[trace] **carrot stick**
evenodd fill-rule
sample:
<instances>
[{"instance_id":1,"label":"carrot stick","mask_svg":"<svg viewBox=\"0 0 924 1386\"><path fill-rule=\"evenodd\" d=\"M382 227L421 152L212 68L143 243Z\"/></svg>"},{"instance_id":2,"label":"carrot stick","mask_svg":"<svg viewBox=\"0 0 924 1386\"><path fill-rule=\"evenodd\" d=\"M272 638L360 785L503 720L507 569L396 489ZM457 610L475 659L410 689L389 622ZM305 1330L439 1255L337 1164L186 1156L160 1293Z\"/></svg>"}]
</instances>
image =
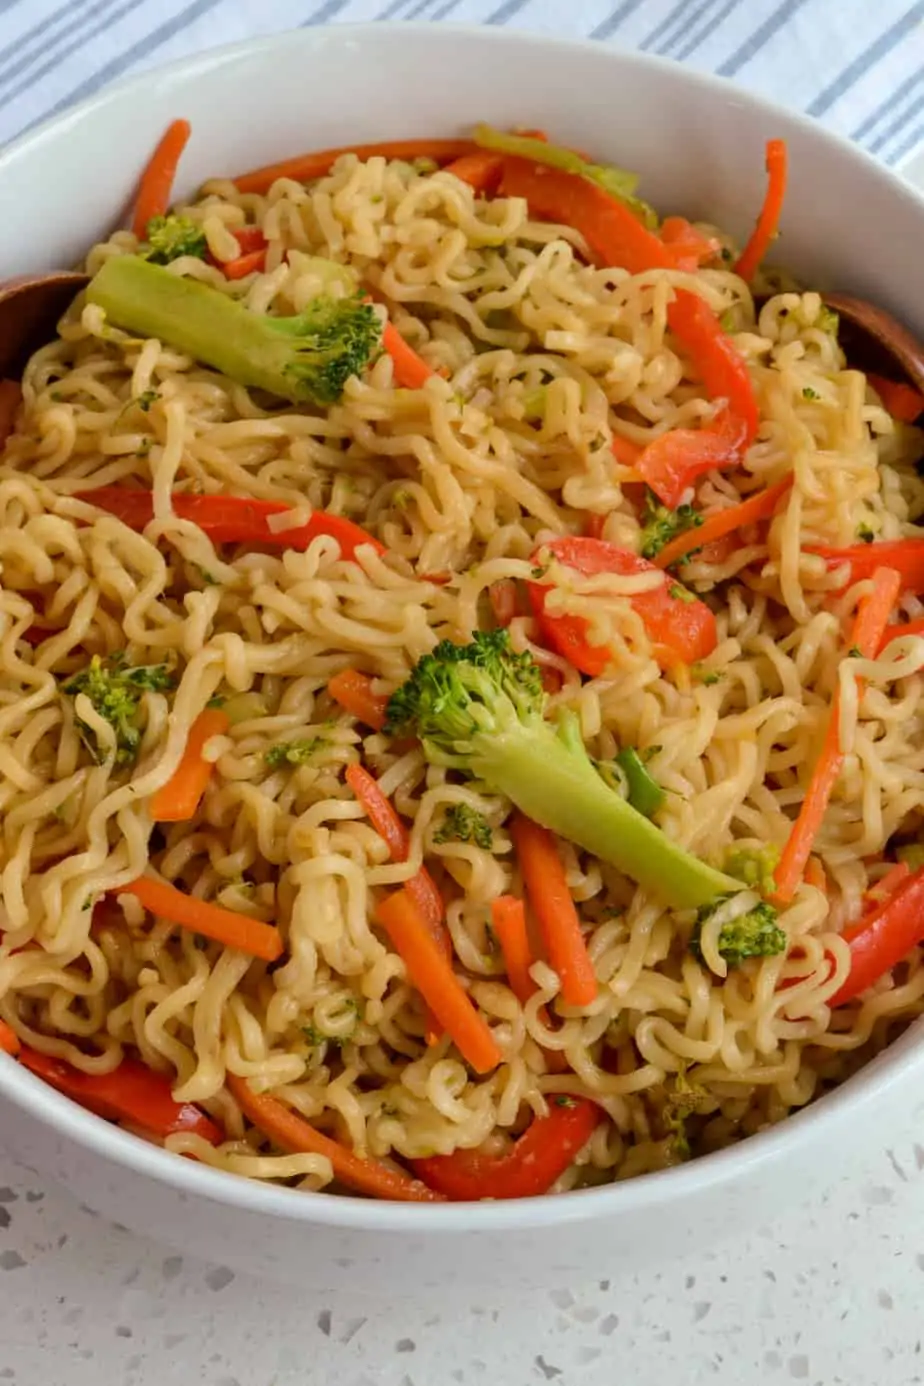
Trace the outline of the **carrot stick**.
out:
<instances>
[{"instance_id":1,"label":"carrot stick","mask_svg":"<svg viewBox=\"0 0 924 1386\"><path fill-rule=\"evenodd\" d=\"M821 825L844 759L839 740L840 688L835 691L822 750L816 763L801 807L775 872L776 900L785 904L791 900L800 881L808 858ZM861 601L852 629L850 647L858 649L864 658L875 658L885 629L901 588L901 576L895 569L879 568L873 576L873 591ZM863 690L858 679L858 694Z\"/></svg>"},{"instance_id":2,"label":"carrot stick","mask_svg":"<svg viewBox=\"0 0 924 1386\"><path fill-rule=\"evenodd\" d=\"M504 959L509 985L521 1005L525 1005L537 988L529 972L532 961L526 924L525 904L523 900L510 896L499 896L491 904L492 926L500 944Z\"/></svg>"},{"instance_id":3,"label":"carrot stick","mask_svg":"<svg viewBox=\"0 0 924 1386\"><path fill-rule=\"evenodd\" d=\"M544 828L517 812L511 822L510 829L520 867L532 907L541 927L550 964L560 978L562 998L570 1005L587 1006L595 1000L597 992L596 976L581 931L578 915L566 881L565 874L554 836Z\"/></svg>"},{"instance_id":4,"label":"carrot stick","mask_svg":"<svg viewBox=\"0 0 924 1386\"><path fill-rule=\"evenodd\" d=\"M766 165L768 180L765 199L752 234L734 268L736 273L745 280L750 280L758 269L772 242L776 238L785 195L787 179L787 147L785 141L776 138L766 143Z\"/></svg>"},{"instance_id":5,"label":"carrot stick","mask_svg":"<svg viewBox=\"0 0 924 1386\"><path fill-rule=\"evenodd\" d=\"M7 1022L0 1020L0 1052L4 1053L11 1056L15 1056L19 1054L21 1047L19 1039L15 1032Z\"/></svg>"},{"instance_id":6,"label":"carrot stick","mask_svg":"<svg viewBox=\"0 0 924 1386\"><path fill-rule=\"evenodd\" d=\"M907 622L887 626L879 646L880 653L895 639L905 636L917 636L924 635L924 618L917 618Z\"/></svg>"},{"instance_id":7,"label":"carrot stick","mask_svg":"<svg viewBox=\"0 0 924 1386\"><path fill-rule=\"evenodd\" d=\"M152 820L156 822L187 821L194 816L213 771L213 765L204 759L202 754L205 743L212 737L223 734L230 724L228 716L222 709L205 709L193 722L182 759L171 779L153 795L150 807Z\"/></svg>"},{"instance_id":8,"label":"carrot stick","mask_svg":"<svg viewBox=\"0 0 924 1386\"><path fill-rule=\"evenodd\" d=\"M221 266L225 278L232 281L243 278L252 273L263 269L266 261L266 249L254 251L230 261L223 262Z\"/></svg>"},{"instance_id":9,"label":"carrot stick","mask_svg":"<svg viewBox=\"0 0 924 1386\"><path fill-rule=\"evenodd\" d=\"M473 141L453 139L410 139L360 145L356 144L296 156L287 160L255 169L233 179L238 191L244 193L265 193L277 179L288 178L298 182L307 182L326 175L341 156L352 152L362 161L378 156L391 160L412 160L416 158L428 158L439 164L445 164L476 151L477 147Z\"/></svg>"},{"instance_id":10,"label":"carrot stick","mask_svg":"<svg viewBox=\"0 0 924 1386\"><path fill-rule=\"evenodd\" d=\"M227 946L267 961L276 961L284 951L282 939L275 927L189 895L164 882L143 876L126 886L119 887L116 893L134 895L148 911L191 931L213 939Z\"/></svg>"},{"instance_id":11,"label":"carrot stick","mask_svg":"<svg viewBox=\"0 0 924 1386\"><path fill-rule=\"evenodd\" d=\"M328 693L343 709L375 730L380 731L385 726L388 698L372 693L372 681L368 676L353 669L346 669L334 675L328 683Z\"/></svg>"},{"instance_id":12,"label":"carrot stick","mask_svg":"<svg viewBox=\"0 0 924 1386\"><path fill-rule=\"evenodd\" d=\"M399 387L409 389L421 389L436 373L403 338L391 322L387 320L383 329L382 344L384 349L392 359L394 378Z\"/></svg>"},{"instance_id":13,"label":"carrot stick","mask_svg":"<svg viewBox=\"0 0 924 1386\"><path fill-rule=\"evenodd\" d=\"M21 387L17 382L10 379L1 379L0 384L0 448L2 448L6 440L13 431L16 414L22 399Z\"/></svg>"},{"instance_id":14,"label":"carrot stick","mask_svg":"<svg viewBox=\"0 0 924 1386\"><path fill-rule=\"evenodd\" d=\"M485 194L495 192L499 185L503 167L503 157L486 150L480 150L464 155L445 166L443 171L452 174L472 187L476 193Z\"/></svg>"},{"instance_id":15,"label":"carrot stick","mask_svg":"<svg viewBox=\"0 0 924 1386\"><path fill-rule=\"evenodd\" d=\"M376 916L405 965L410 979L469 1064L479 1073L487 1072L499 1064L502 1056L490 1029L462 987L446 957L435 940L418 905L405 888L393 893L378 905Z\"/></svg>"},{"instance_id":16,"label":"carrot stick","mask_svg":"<svg viewBox=\"0 0 924 1386\"><path fill-rule=\"evenodd\" d=\"M145 237L150 219L167 213L178 163L191 134L191 126L187 120L174 120L168 128L155 149L141 179L132 226L135 235L141 239Z\"/></svg>"},{"instance_id":17,"label":"carrot stick","mask_svg":"<svg viewBox=\"0 0 924 1386\"><path fill-rule=\"evenodd\" d=\"M793 476L789 475L778 483L750 497L740 504L723 509L705 517L701 526L684 532L664 546L654 560L660 568L668 568L689 552L739 530L747 525L772 518L781 499L787 494L793 483Z\"/></svg>"},{"instance_id":18,"label":"carrot stick","mask_svg":"<svg viewBox=\"0 0 924 1386\"><path fill-rule=\"evenodd\" d=\"M302 1117L270 1095L254 1093L244 1078L227 1072L226 1085L243 1113L251 1123L281 1149L291 1153L311 1153L325 1156L330 1160L336 1180L355 1191L394 1201L422 1202L441 1201L443 1196L430 1190L421 1182L374 1159L361 1157L329 1137L317 1131Z\"/></svg>"},{"instance_id":19,"label":"carrot stick","mask_svg":"<svg viewBox=\"0 0 924 1386\"><path fill-rule=\"evenodd\" d=\"M872 373L867 373L867 380L879 396L884 407L891 416L901 422L914 423L924 410L924 395L906 382L896 382Z\"/></svg>"}]
</instances>

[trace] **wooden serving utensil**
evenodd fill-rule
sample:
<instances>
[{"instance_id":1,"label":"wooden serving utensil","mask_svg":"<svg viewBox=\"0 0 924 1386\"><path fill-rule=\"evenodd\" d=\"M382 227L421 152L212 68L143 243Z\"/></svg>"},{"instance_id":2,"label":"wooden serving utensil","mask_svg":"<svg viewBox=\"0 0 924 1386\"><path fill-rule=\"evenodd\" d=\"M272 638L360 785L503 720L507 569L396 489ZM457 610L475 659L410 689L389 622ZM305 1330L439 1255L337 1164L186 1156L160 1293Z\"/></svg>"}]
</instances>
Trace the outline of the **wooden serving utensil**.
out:
<instances>
[{"instance_id":1,"label":"wooden serving utensil","mask_svg":"<svg viewBox=\"0 0 924 1386\"><path fill-rule=\"evenodd\" d=\"M69 271L57 271L46 273L20 276L0 283L0 377L19 378L30 355L54 336L56 324L78 292L88 284L88 275Z\"/></svg>"},{"instance_id":2,"label":"wooden serving utensil","mask_svg":"<svg viewBox=\"0 0 924 1386\"><path fill-rule=\"evenodd\" d=\"M890 313L862 299L836 293L824 295L825 304L838 313L842 326L840 341L849 361L862 369L873 371L892 379L905 379L924 395L924 346Z\"/></svg>"}]
</instances>

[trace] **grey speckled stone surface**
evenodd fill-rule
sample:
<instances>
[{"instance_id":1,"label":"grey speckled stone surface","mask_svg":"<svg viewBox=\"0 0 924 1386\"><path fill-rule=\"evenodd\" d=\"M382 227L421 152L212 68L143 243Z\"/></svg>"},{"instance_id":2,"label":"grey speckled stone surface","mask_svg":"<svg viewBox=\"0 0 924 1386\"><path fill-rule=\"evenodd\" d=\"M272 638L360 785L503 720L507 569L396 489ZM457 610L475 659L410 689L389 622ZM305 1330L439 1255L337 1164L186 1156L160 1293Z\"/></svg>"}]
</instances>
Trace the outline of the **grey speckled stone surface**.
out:
<instances>
[{"instance_id":1,"label":"grey speckled stone surface","mask_svg":"<svg viewBox=\"0 0 924 1386\"><path fill-rule=\"evenodd\" d=\"M759 1382L766 1386L913 1386L924 1381L924 1132L910 1131L838 1181L815 1207L794 1210L759 1234L640 1275L579 1285L550 1284L547 1291L520 1302L390 1304L357 1297L323 1297L269 1286L189 1256L180 1256L108 1224L0 1155L0 1386L382 1386L520 1386L551 1381L560 1386L663 1386L744 1386Z\"/></svg>"}]
</instances>

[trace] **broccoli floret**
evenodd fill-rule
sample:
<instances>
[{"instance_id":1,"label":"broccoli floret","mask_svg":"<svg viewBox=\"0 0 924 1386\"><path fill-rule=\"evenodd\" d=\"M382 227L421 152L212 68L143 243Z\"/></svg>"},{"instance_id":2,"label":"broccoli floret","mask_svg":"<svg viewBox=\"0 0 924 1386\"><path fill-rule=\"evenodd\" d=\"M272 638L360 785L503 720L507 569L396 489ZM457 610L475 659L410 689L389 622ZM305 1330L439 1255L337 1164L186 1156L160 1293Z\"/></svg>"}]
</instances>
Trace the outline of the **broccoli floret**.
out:
<instances>
[{"instance_id":1,"label":"broccoli floret","mask_svg":"<svg viewBox=\"0 0 924 1386\"><path fill-rule=\"evenodd\" d=\"M692 505L685 504L673 511L659 502L650 490L646 494L645 504L641 518L640 552L643 557L652 560L675 536L703 524L703 518Z\"/></svg>"},{"instance_id":2,"label":"broccoli floret","mask_svg":"<svg viewBox=\"0 0 924 1386\"><path fill-rule=\"evenodd\" d=\"M197 280L178 276L135 255L110 257L87 287L88 300L103 308L111 322L136 334L160 339L243 384L295 402L326 406L340 399L346 380L364 370L381 348L381 324L372 305L358 293L339 298L323 292L295 317L278 317L255 313L241 303Z\"/></svg>"},{"instance_id":3,"label":"broccoli floret","mask_svg":"<svg viewBox=\"0 0 924 1386\"><path fill-rule=\"evenodd\" d=\"M174 215L152 217L147 226L147 238L139 248L139 255L153 264L164 265L183 256L191 256L204 259L207 252L207 240L202 228L187 217Z\"/></svg>"},{"instance_id":4,"label":"broccoli floret","mask_svg":"<svg viewBox=\"0 0 924 1386\"><path fill-rule=\"evenodd\" d=\"M265 762L271 769L276 769L284 765L299 766L309 761L313 755L325 743L319 738L294 740L287 742L281 742L270 748L264 755Z\"/></svg>"},{"instance_id":5,"label":"broccoli floret","mask_svg":"<svg viewBox=\"0 0 924 1386\"><path fill-rule=\"evenodd\" d=\"M776 909L765 901L760 901L750 910L732 919L720 929L718 939L718 952L731 968L749 958L775 955L785 951L788 945L787 934L778 926ZM712 913L726 902L722 899L699 908L689 944L689 950L698 961L703 962L700 940L703 926Z\"/></svg>"},{"instance_id":6,"label":"broccoli floret","mask_svg":"<svg viewBox=\"0 0 924 1386\"><path fill-rule=\"evenodd\" d=\"M733 847L726 855L724 866L727 873L764 896L772 896L776 889L774 874L780 858L780 849L773 844L766 844L759 848Z\"/></svg>"},{"instance_id":7,"label":"broccoli floret","mask_svg":"<svg viewBox=\"0 0 924 1386\"><path fill-rule=\"evenodd\" d=\"M419 661L409 680L393 694L388 704L387 732L416 732L429 762L464 772L507 796L528 817L613 865L668 904L690 909L736 889L737 883L682 849L606 784L586 753L575 718L565 714L555 727L544 720L545 697L539 668L529 654L512 651L506 629L475 634L472 643L461 647L445 640Z\"/></svg>"},{"instance_id":8,"label":"broccoli floret","mask_svg":"<svg viewBox=\"0 0 924 1386\"><path fill-rule=\"evenodd\" d=\"M440 828L434 835L434 843L441 844L453 840L467 843L471 842L486 850L490 850L493 842L492 828L483 815L465 804L451 804L447 809Z\"/></svg>"},{"instance_id":9,"label":"broccoli floret","mask_svg":"<svg viewBox=\"0 0 924 1386\"><path fill-rule=\"evenodd\" d=\"M134 762L142 736L135 722L144 690L167 691L175 685L166 665L127 667L123 655L117 654L104 659L94 655L89 666L63 685L63 692L74 698L81 694L88 698L96 712L114 728L116 739L116 764L124 764ZM77 724L85 744L96 760L102 761L105 757L91 728L78 717Z\"/></svg>"}]
</instances>

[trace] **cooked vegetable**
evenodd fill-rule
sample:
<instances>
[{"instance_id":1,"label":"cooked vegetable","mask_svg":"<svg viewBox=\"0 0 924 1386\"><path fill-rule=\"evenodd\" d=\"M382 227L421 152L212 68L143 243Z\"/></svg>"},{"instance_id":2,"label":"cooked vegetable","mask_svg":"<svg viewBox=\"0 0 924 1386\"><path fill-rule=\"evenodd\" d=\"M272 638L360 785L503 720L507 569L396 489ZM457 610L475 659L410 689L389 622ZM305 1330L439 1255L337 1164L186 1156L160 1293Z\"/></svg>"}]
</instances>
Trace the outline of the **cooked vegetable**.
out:
<instances>
[{"instance_id":1,"label":"cooked vegetable","mask_svg":"<svg viewBox=\"0 0 924 1386\"><path fill-rule=\"evenodd\" d=\"M529 973L534 960L531 953L526 921L525 903L522 899L507 895L496 897L491 906L491 924L502 951L509 986L523 1007L538 987Z\"/></svg>"},{"instance_id":2,"label":"cooked vegetable","mask_svg":"<svg viewBox=\"0 0 924 1386\"><path fill-rule=\"evenodd\" d=\"M718 240L699 231L685 218L678 216L670 216L663 221L660 230L661 239L671 250L675 257L677 268L693 272L718 255L720 247Z\"/></svg>"},{"instance_id":3,"label":"cooked vegetable","mask_svg":"<svg viewBox=\"0 0 924 1386\"><path fill-rule=\"evenodd\" d=\"M605 784L588 757L573 718L563 717L556 728L544 720L545 697L539 668L528 654L514 654L506 630L475 634L472 643L461 647L445 640L419 661L412 675L389 700L387 731L416 731L429 761L475 776L506 796L529 818L616 866L652 893L679 907L695 907L736 887L730 878L701 862L674 843Z\"/></svg>"},{"instance_id":4,"label":"cooked vegetable","mask_svg":"<svg viewBox=\"0 0 924 1386\"><path fill-rule=\"evenodd\" d=\"M308 182L326 175L341 156L352 153L361 161L379 157L390 160L410 161L425 158L439 164L446 164L477 151L472 140L444 139L413 139L347 146L300 155L276 164L268 165L235 177L233 181L240 193L265 193L280 177L299 182Z\"/></svg>"},{"instance_id":5,"label":"cooked vegetable","mask_svg":"<svg viewBox=\"0 0 924 1386\"><path fill-rule=\"evenodd\" d=\"M410 1162L415 1172L428 1186L453 1201L520 1198L545 1194L576 1159L603 1117L603 1112L587 1099L556 1095L551 1097L548 1115L534 1119L524 1134L503 1155L489 1154L477 1149L458 1149L448 1156L434 1156Z\"/></svg>"},{"instance_id":6,"label":"cooked vegetable","mask_svg":"<svg viewBox=\"0 0 924 1386\"><path fill-rule=\"evenodd\" d=\"M624 598L641 619L653 647L654 656L662 666L680 662L691 664L707 657L717 645L717 630L713 611L684 588L666 580L648 590L628 595ZM609 646L589 643L588 622L583 616L549 611L548 598L552 589L546 580L538 579L527 583L530 600L546 641L581 672L593 677L603 674L613 659ZM657 565L605 541L582 537L562 537L543 545L532 558L542 566L551 557L585 577L608 573L624 576L659 572Z\"/></svg>"},{"instance_id":7,"label":"cooked vegetable","mask_svg":"<svg viewBox=\"0 0 924 1386\"><path fill-rule=\"evenodd\" d=\"M896 382L876 374L868 373L867 380L879 396L885 409L898 421L912 425L924 411L924 395L906 382Z\"/></svg>"},{"instance_id":8,"label":"cooked vegetable","mask_svg":"<svg viewBox=\"0 0 924 1386\"><path fill-rule=\"evenodd\" d=\"M775 955L785 951L788 946L787 934L779 927L776 909L765 901L760 901L751 909L731 919L720 927L717 945L718 952L730 967L736 966L749 958ZM709 917L727 904L727 898L700 907L689 942L689 950L700 962L704 962L700 944L702 929Z\"/></svg>"},{"instance_id":9,"label":"cooked vegetable","mask_svg":"<svg viewBox=\"0 0 924 1386\"><path fill-rule=\"evenodd\" d=\"M443 172L452 174L473 188L476 194L485 195L496 192L499 185L503 167L502 157L480 149L463 156L444 166Z\"/></svg>"},{"instance_id":10,"label":"cooked vegetable","mask_svg":"<svg viewBox=\"0 0 924 1386\"><path fill-rule=\"evenodd\" d=\"M316 537L325 536L337 539L343 558L353 559L360 545L369 545L378 555L385 552L383 545L359 526L343 517L315 510L305 524L275 529L269 524L272 517L289 514L292 508L285 503L222 495L198 495L176 492L171 495L172 510L177 517L195 523L215 544L254 544L304 551ZM153 498L151 491L119 486L76 492L74 497L114 515L131 528L140 532L152 521L154 515Z\"/></svg>"},{"instance_id":11,"label":"cooked vegetable","mask_svg":"<svg viewBox=\"0 0 924 1386\"><path fill-rule=\"evenodd\" d=\"M276 961L285 951L281 936L274 926L192 896L167 883L148 877L143 877L117 889L116 894L132 894L150 913L232 948L268 962Z\"/></svg>"},{"instance_id":12,"label":"cooked vegetable","mask_svg":"<svg viewBox=\"0 0 924 1386\"><path fill-rule=\"evenodd\" d=\"M391 322L386 322L382 331L382 345L392 360L394 377L397 386L408 389L420 389L436 374L403 338Z\"/></svg>"},{"instance_id":13,"label":"cooked vegetable","mask_svg":"<svg viewBox=\"0 0 924 1386\"><path fill-rule=\"evenodd\" d=\"M285 766L296 767L307 763L325 743L318 737L280 742L270 748L264 755L264 761L272 770Z\"/></svg>"},{"instance_id":14,"label":"cooked vegetable","mask_svg":"<svg viewBox=\"0 0 924 1386\"><path fill-rule=\"evenodd\" d=\"M463 803L455 803L448 806L441 825L434 835L434 842L440 844L452 841L472 843L485 850L491 850L493 839L492 828L482 814Z\"/></svg>"},{"instance_id":15,"label":"cooked vegetable","mask_svg":"<svg viewBox=\"0 0 924 1386\"><path fill-rule=\"evenodd\" d=\"M385 725L387 713L388 697L372 693L372 680L366 675L352 669L346 669L333 676L328 683L328 693L346 711L375 730L381 730Z\"/></svg>"},{"instance_id":16,"label":"cooked vegetable","mask_svg":"<svg viewBox=\"0 0 924 1386\"><path fill-rule=\"evenodd\" d=\"M137 756L141 740L141 732L136 723L144 691L166 691L173 688L174 680L166 665L129 666L123 653L105 658L94 654L87 668L69 679L63 686L62 692L76 700L82 697L87 698L95 712L113 727L115 738L115 763L121 765L132 763ZM75 701L78 728L85 744L93 757L101 762L107 757L107 748L99 742L93 729L80 718L80 703Z\"/></svg>"},{"instance_id":17,"label":"cooked vegetable","mask_svg":"<svg viewBox=\"0 0 924 1386\"><path fill-rule=\"evenodd\" d=\"M4 1053L11 1056L15 1056L19 1054L21 1047L19 1039L15 1032L7 1022L0 1020L0 1052Z\"/></svg>"},{"instance_id":18,"label":"cooked vegetable","mask_svg":"<svg viewBox=\"0 0 924 1386\"><path fill-rule=\"evenodd\" d=\"M641 517L640 552L645 559L654 559L669 542L686 531L703 525L703 516L691 505L681 505L675 511L660 503L655 495L646 488L646 498Z\"/></svg>"},{"instance_id":19,"label":"cooked vegetable","mask_svg":"<svg viewBox=\"0 0 924 1386\"><path fill-rule=\"evenodd\" d=\"M147 226L146 239L139 248L138 255L154 264L164 265L184 256L205 259L207 252L207 240L201 226L186 217L174 215L152 217Z\"/></svg>"},{"instance_id":20,"label":"cooked vegetable","mask_svg":"<svg viewBox=\"0 0 924 1386\"><path fill-rule=\"evenodd\" d=\"M700 531L680 534L663 548L657 558L658 566L666 568L676 563L688 553L731 534L736 534L744 527L773 517L782 499L787 495L793 484L793 477L792 473L779 482L749 497L745 501L699 518Z\"/></svg>"},{"instance_id":21,"label":"cooked vegetable","mask_svg":"<svg viewBox=\"0 0 924 1386\"><path fill-rule=\"evenodd\" d=\"M233 235L238 244L239 254L231 260L220 262L220 268L227 279L234 281L245 277L249 274L264 270L268 243L261 229L255 226L248 226L234 230ZM355 291L355 283L349 286ZM335 266L338 270L343 267Z\"/></svg>"},{"instance_id":22,"label":"cooked vegetable","mask_svg":"<svg viewBox=\"0 0 924 1386\"><path fill-rule=\"evenodd\" d=\"M562 1000L572 1006L588 1006L597 998L597 982L555 839L550 832L521 813L516 813L510 823L510 831L532 909L539 923L550 965L560 978Z\"/></svg>"},{"instance_id":23,"label":"cooked vegetable","mask_svg":"<svg viewBox=\"0 0 924 1386\"><path fill-rule=\"evenodd\" d=\"M786 903L792 898L801 878L843 763L839 737L840 691L838 686L835 692L824 742L794 824L775 873L777 900ZM849 649L868 659L875 659L901 587L901 575L892 568L880 568L873 575L873 591L861 600L851 633ZM858 680L858 688L862 690L862 681Z\"/></svg>"},{"instance_id":24,"label":"cooked vegetable","mask_svg":"<svg viewBox=\"0 0 924 1386\"><path fill-rule=\"evenodd\" d=\"M141 178L132 227L135 234L141 241L146 236L151 219L165 216L168 209L177 168L181 157L191 134L191 127L188 121L180 119L172 122L155 149Z\"/></svg>"},{"instance_id":25,"label":"cooked vegetable","mask_svg":"<svg viewBox=\"0 0 924 1386\"><path fill-rule=\"evenodd\" d=\"M321 295L293 318L254 313L243 304L197 280L181 277L133 255L110 257L91 280L86 292L89 301L105 309L108 320L134 333L166 342L244 385L299 403L327 406L339 400L348 379L363 372L381 348L381 324L373 307L359 294L343 298Z\"/></svg>"},{"instance_id":26,"label":"cooked vegetable","mask_svg":"<svg viewBox=\"0 0 924 1386\"><path fill-rule=\"evenodd\" d=\"M924 868L919 868L902 882L887 900L873 909L857 923L844 931L843 936L850 946L851 966L848 977L828 1003L832 1006L839 1006L855 998L888 973L924 940Z\"/></svg>"},{"instance_id":27,"label":"cooked vegetable","mask_svg":"<svg viewBox=\"0 0 924 1386\"><path fill-rule=\"evenodd\" d=\"M780 849L773 844L766 844L760 848L734 847L727 853L724 864L725 871L743 884L765 896L771 896L775 892L776 886L774 874L780 859Z\"/></svg>"},{"instance_id":28,"label":"cooked vegetable","mask_svg":"<svg viewBox=\"0 0 924 1386\"><path fill-rule=\"evenodd\" d=\"M197 1135L215 1146L225 1139L220 1128L193 1103L177 1103L172 1096L172 1084L165 1074L153 1071L135 1059L124 1057L116 1068L106 1073L86 1073L63 1060L23 1045L18 1060L38 1077L80 1105L109 1120L125 1121L153 1136L163 1138L171 1134L188 1133Z\"/></svg>"},{"instance_id":29,"label":"cooked vegetable","mask_svg":"<svg viewBox=\"0 0 924 1386\"><path fill-rule=\"evenodd\" d=\"M441 1195L400 1171L371 1158L360 1157L328 1136L315 1130L306 1120L277 1099L267 1094L256 1094L244 1078L228 1072L225 1083L245 1117L279 1148L290 1153L308 1153L322 1155L330 1161L335 1179L353 1191L392 1201L425 1202L440 1201Z\"/></svg>"},{"instance_id":30,"label":"cooked vegetable","mask_svg":"<svg viewBox=\"0 0 924 1386\"><path fill-rule=\"evenodd\" d=\"M374 778L361 766L353 764L347 768L345 778L376 831L386 844L393 861L405 862L410 854L410 834L388 799L382 792ZM452 957L451 941L444 924L445 908L438 888L426 868L422 866L416 874L404 883L404 887L412 897L421 911L434 939L447 959Z\"/></svg>"},{"instance_id":31,"label":"cooked vegetable","mask_svg":"<svg viewBox=\"0 0 924 1386\"><path fill-rule=\"evenodd\" d=\"M203 758L203 748L210 739L225 732L230 724L228 715L224 710L207 708L193 721L185 750L180 763L168 782L152 796L150 807L152 820L156 822L187 821L194 816L214 770L213 764Z\"/></svg>"},{"instance_id":32,"label":"cooked vegetable","mask_svg":"<svg viewBox=\"0 0 924 1386\"><path fill-rule=\"evenodd\" d=\"M829 568L848 566L844 586L872 577L878 568L887 567L896 571L900 576L902 592L924 593L924 538L904 538L896 540L866 542L841 548L822 545L807 545L805 552L817 554L825 559Z\"/></svg>"},{"instance_id":33,"label":"cooked vegetable","mask_svg":"<svg viewBox=\"0 0 924 1386\"><path fill-rule=\"evenodd\" d=\"M623 747L616 754L615 761L625 777L629 805L647 818L651 818L662 806L666 797L663 789L650 774L638 752L633 747Z\"/></svg>"},{"instance_id":34,"label":"cooked vegetable","mask_svg":"<svg viewBox=\"0 0 924 1386\"><path fill-rule=\"evenodd\" d=\"M735 267L735 272L748 281L752 279L777 235L785 195L787 178L787 145L783 139L770 139L766 146L766 166L768 181L765 199L753 232Z\"/></svg>"},{"instance_id":35,"label":"cooked vegetable","mask_svg":"<svg viewBox=\"0 0 924 1386\"><path fill-rule=\"evenodd\" d=\"M404 963L411 981L467 1062L479 1073L488 1072L501 1062L502 1055L491 1031L456 977L450 961L434 938L418 904L406 888L394 892L378 904L376 916Z\"/></svg>"}]
</instances>

